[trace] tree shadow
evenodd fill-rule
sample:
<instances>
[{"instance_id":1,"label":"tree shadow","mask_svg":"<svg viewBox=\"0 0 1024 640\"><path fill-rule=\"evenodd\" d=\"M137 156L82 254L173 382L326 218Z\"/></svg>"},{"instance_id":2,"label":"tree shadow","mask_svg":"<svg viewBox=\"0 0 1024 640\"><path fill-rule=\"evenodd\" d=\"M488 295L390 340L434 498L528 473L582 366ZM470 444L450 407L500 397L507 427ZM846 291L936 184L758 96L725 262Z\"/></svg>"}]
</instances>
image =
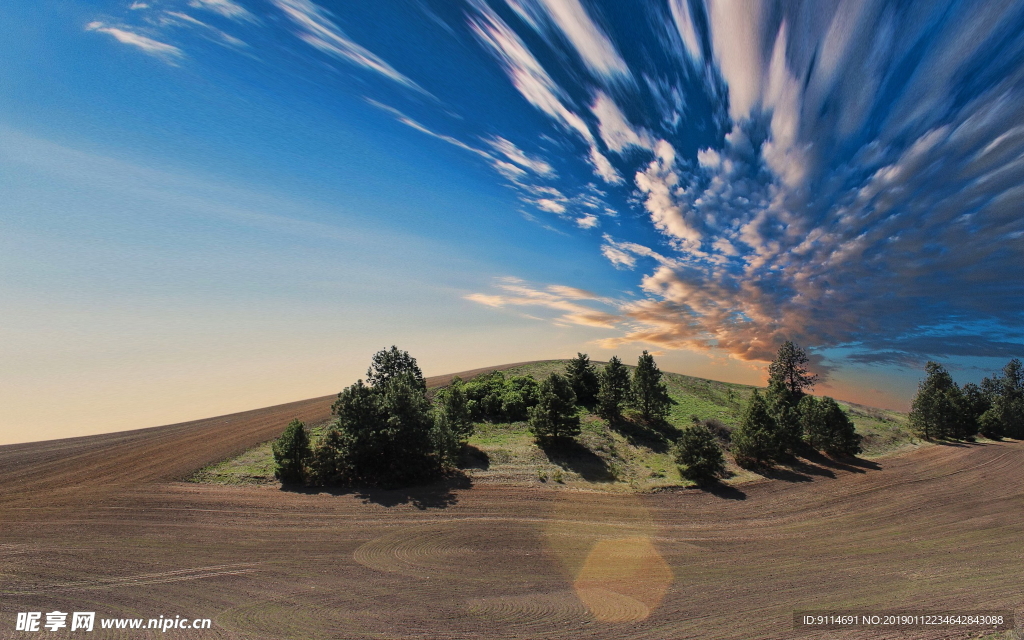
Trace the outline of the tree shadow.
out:
<instances>
[{"instance_id":1,"label":"tree shadow","mask_svg":"<svg viewBox=\"0 0 1024 640\"><path fill-rule=\"evenodd\" d=\"M781 467L763 467L757 469L758 473L767 478L789 482L811 482L813 479L808 475L796 471L792 469Z\"/></svg>"},{"instance_id":2,"label":"tree shadow","mask_svg":"<svg viewBox=\"0 0 1024 640\"><path fill-rule=\"evenodd\" d=\"M402 505L411 505L420 510L433 509L443 509L455 505L458 501L456 490L463 490L472 488L472 480L461 471L457 471L440 480L427 484L398 488L389 488L365 486L359 487L324 487L282 486L281 490L309 494L326 494L334 496L353 495L368 504L375 504L389 508Z\"/></svg>"},{"instance_id":3,"label":"tree shadow","mask_svg":"<svg viewBox=\"0 0 1024 640\"><path fill-rule=\"evenodd\" d=\"M707 493L723 499L736 500L746 500L747 496L746 493L733 486L725 484L716 479L708 480L698 483L697 488Z\"/></svg>"},{"instance_id":4,"label":"tree shadow","mask_svg":"<svg viewBox=\"0 0 1024 640\"><path fill-rule=\"evenodd\" d=\"M489 469L490 463L490 457L488 453L472 445L464 444L460 454L459 468L464 469L472 469L485 470Z\"/></svg>"},{"instance_id":5,"label":"tree shadow","mask_svg":"<svg viewBox=\"0 0 1024 640\"><path fill-rule=\"evenodd\" d=\"M610 427L625 438L630 445L638 447L645 447L657 453L665 453L669 451L670 441L662 431L647 425L637 420L623 418L609 422Z\"/></svg>"},{"instance_id":6,"label":"tree shadow","mask_svg":"<svg viewBox=\"0 0 1024 640\"><path fill-rule=\"evenodd\" d=\"M592 482L613 482L616 478L606 461L592 451L573 439L552 439L540 439L537 444L547 457L550 462L565 469L576 473L586 480Z\"/></svg>"},{"instance_id":7,"label":"tree shadow","mask_svg":"<svg viewBox=\"0 0 1024 640\"><path fill-rule=\"evenodd\" d=\"M833 458L816 451L808 451L803 454L804 459L813 464L830 469L855 473L866 473L865 468L877 469L881 468L876 464L868 461L860 461L865 464L858 465L854 462L858 459L852 457L841 459ZM835 477L833 473L831 477Z\"/></svg>"}]
</instances>

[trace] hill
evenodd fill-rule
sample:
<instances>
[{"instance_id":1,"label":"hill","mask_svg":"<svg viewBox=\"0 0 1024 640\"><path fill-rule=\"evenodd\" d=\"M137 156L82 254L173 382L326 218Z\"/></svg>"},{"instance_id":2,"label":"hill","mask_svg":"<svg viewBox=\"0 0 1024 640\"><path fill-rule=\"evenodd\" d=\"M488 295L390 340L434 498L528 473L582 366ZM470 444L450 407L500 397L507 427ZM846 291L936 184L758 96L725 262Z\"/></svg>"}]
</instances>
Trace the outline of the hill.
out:
<instances>
[{"instance_id":1,"label":"hill","mask_svg":"<svg viewBox=\"0 0 1024 640\"><path fill-rule=\"evenodd\" d=\"M741 414L754 387L665 372L663 378L674 402L665 427L657 430L629 420L613 427L598 416L581 412L582 432L576 448L555 450L538 447L524 422L499 423L479 422L462 461L463 472L474 482L525 485L543 484L612 491L647 491L692 484L681 477L669 451L680 430L697 419L709 423L725 440L741 418ZM907 426L905 414L855 405L842 404L864 439L864 457L873 458L916 444ZM205 467L191 477L192 481L221 484L275 484L273 459L269 440L228 460ZM508 375L525 375L541 380L552 372L564 372L567 360L549 360L490 367L428 379L428 387L434 389L449 383L456 374L465 380L500 369ZM838 463L816 455L813 459L800 459L765 473L771 476L805 477L827 472ZM760 479L766 476L737 467L729 458L727 485ZM315 433L321 431L330 420L309 423Z\"/></svg>"}]
</instances>

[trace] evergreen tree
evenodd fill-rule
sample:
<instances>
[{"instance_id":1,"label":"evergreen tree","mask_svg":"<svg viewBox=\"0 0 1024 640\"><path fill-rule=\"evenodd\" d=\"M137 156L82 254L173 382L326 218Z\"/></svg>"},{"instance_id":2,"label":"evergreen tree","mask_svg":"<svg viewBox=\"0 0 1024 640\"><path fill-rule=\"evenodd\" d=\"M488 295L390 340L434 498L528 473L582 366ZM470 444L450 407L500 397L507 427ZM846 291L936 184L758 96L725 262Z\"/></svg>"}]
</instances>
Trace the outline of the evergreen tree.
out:
<instances>
[{"instance_id":1,"label":"evergreen tree","mask_svg":"<svg viewBox=\"0 0 1024 640\"><path fill-rule=\"evenodd\" d=\"M595 367L590 361L588 355L578 352L577 357L572 359L567 363L566 376L572 386L578 404L589 407L593 406L596 401L599 390L599 379Z\"/></svg>"},{"instance_id":2,"label":"evergreen tree","mask_svg":"<svg viewBox=\"0 0 1024 640\"><path fill-rule=\"evenodd\" d=\"M576 398L571 386L566 377L553 373L540 384L538 404L530 409L529 414L530 430L537 439L558 439L578 436L581 430L579 419L576 413Z\"/></svg>"},{"instance_id":3,"label":"evergreen tree","mask_svg":"<svg viewBox=\"0 0 1024 640\"><path fill-rule=\"evenodd\" d=\"M628 400L631 385L629 370L616 355L612 357L602 370L600 376L600 385L598 397L598 414L609 421L615 421L621 419L623 406Z\"/></svg>"},{"instance_id":4,"label":"evergreen tree","mask_svg":"<svg viewBox=\"0 0 1024 640\"><path fill-rule=\"evenodd\" d=\"M796 452L802 443L802 431L798 406L801 400L817 381L817 376L809 373L807 366L809 359L804 350L791 341L786 341L781 346L774 361L769 365L768 390L764 393L768 409L778 426L782 445L785 451Z\"/></svg>"},{"instance_id":5,"label":"evergreen tree","mask_svg":"<svg viewBox=\"0 0 1024 640\"><path fill-rule=\"evenodd\" d=\"M676 462L680 465L680 473L686 478L693 481L708 480L724 474L725 470L725 459L714 435L706 425L696 423L684 429L676 445L674 453Z\"/></svg>"},{"instance_id":6,"label":"evergreen tree","mask_svg":"<svg viewBox=\"0 0 1024 640\"><path fill-rule=\"evenodd\" d=\"M992 413L986 422L999 431L1001 435L1017 439L1024 439L1024 366L1019 359L1014 358L1002 369L1002 375L988 382L987 387L990 392Z\"/></svg>"},{"instance_id":7,"label":"evergreen tree","mask_svg":"<svg viewBox=\"0 0 1024 640\"><path fill-rule=\"evenodd\" d=\"M275 461L275 477L285 484L295 484L305 482L306 466L311 456L310 443L303 422L296 419L291 421L282 434L271 446Z\"/></svg>"},{"instance_id":8,"label":"evergreen tree","mask_svg":"<svg viewBox=\"0 0 1024 640\"><path fill-rule=\"evenodd\" d=\"M839 455L855 455L861 452L861 436L856 433L853 423L833 398L825 397L819 400L807 394L800 401L798 411L806 442L812 448L834 456Z\"/></svg>"},{"instance_id":9,"label":"evergreen tree","mask_svg":"<svg viewBox=\"0 0 1024 640\"><path fill-rule=\"evenodd\" d=\"M961 388L956 409L957 417L952 437L959 439L965 439L973 437L979 432L981 416L991 407L990 399L979 386L973 383L967 383Z\"/></svg>"},{"instance_id":10,"label":"evergreen tree","mask_svg":"<svg viewBox=\"0 0 1024 640\"><path fill-rule=\"evenodd\" d=\"M353 472L349 455L350 444L345 435L336 425L332 425L318 442L314 445L309 465L309 484L316 486L330 486L347 484L352 480Z\"/></svg>"},{"instance_id":11,"label":"evergreen tree","mask_svg":"<svg viewBox=\"0 0 1024 640\"><path fill-rule=\"evenodd\" d=\"M663 420L668 414L672 401L668 393L666 384L661 381L662 373L657 366L653 358L645 349L639 359L637 367L633 374L631 399L634 407L638 410L645 421Z\"/></svg>"},{"instance_id":12,"label":"evergreen tree","mask_svg":"<svg viewBox=\"0 0 1024 640\"><path fill-rule=\"evenodd\" d=\"M762 395L755 389L748 403L739 427L732 433L732 444L734 456L741 466L763 465L778 459L782 452L781 440L778 427Z\"/></svg>"},{"instance_id":13,"label":"evergreen tree","mask_svg":"<svg viewBox=\"0 0 1024 640\"><path fill-rule=\"evenodd\" d=\"M392 379L404 375L411 375L419 387L424 390L426 389L425 380L416 360L406 351L402 351L393 345L390 349L379 351L372 356L371 364L367 372L367 383L372 386L380 386Z\"/></svg>"},{"instance_id":14,"label":"evergreen tree","mask_svg":"<svg viewBox=\"0 0 1024 640\"><path fill-rule=\"evenodd\" d=\"M501 413L504 420L509 421L519 421L528 419L529 408L536 405L538 401L539 383L533 378L529 376L515 376L506 379L501 391Z\"/></svg>"},{"instance_id":15,"label":"evergreen tree","mask_svg":"<svg viewBox=\"0 0 1024 640\"><path fill-rule=\"evenodd\" d=\"M927 440L950 437L954 433L958 417L957 406L960 401L960 391L945 368L934 362L928 362L925 367L926 377L919 385L918 392L913 400L909 420L911 428L921 437Z\"/></svg>"},{"instance_id":16,"label":"evergreen tree","mask_svg":"<svg viewBox=\"0 0 1024 640\"><path fill-rule=\"evenodd\" d=\"M468 399L464 389L464 382L456 376L448 386L438 391L436 399L435 421L450 433L459 442L465 442L472 436L474 429Z\"/></svg>"},{"instance_id":17,"label":"evergreen tree","mask_svg":"<svg viewBox=\"0 0 1024 640\"><path fill-rule=\"evenodd\" d=\"M787 388L791 396L791 405L795 407L806 392L813 388L819 376L810 373L806 365L810 361L805 351L791 341L785 341L779 349L776 358L769 366L769 388L774 381L780 383Z\"/></svg>"}]
</instances>

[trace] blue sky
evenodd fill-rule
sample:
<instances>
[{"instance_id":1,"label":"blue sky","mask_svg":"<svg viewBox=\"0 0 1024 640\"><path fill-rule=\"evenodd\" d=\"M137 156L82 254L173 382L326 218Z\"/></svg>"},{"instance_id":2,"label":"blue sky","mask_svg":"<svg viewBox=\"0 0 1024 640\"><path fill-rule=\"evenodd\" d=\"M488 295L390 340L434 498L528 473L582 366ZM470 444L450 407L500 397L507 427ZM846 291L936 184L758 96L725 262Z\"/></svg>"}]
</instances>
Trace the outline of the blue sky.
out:
<instances>
[{"instance_id":1,"label":"blue sky","mask_svg":"<svg viewBox=\"0 0 1024 640\"><path fill-rule=\"evenodd\" d=\"M157 425L335 392L362 374L371 352L394 343L416 355L428 374L585 351L597 359L652 350L664 369L757 384L778 344L789 338L808 348L826 380L817 391L878 406L907 407L926 359L941 360L959 381L978 380L1024 352L1024 217L1024 3L770 2L662 0L635 4L584 0L385 0L369 3L298 0L122 0L107 2L6 2L0 9L0 224L2 228L0 443Z\"/></svg>"}]
</instances>

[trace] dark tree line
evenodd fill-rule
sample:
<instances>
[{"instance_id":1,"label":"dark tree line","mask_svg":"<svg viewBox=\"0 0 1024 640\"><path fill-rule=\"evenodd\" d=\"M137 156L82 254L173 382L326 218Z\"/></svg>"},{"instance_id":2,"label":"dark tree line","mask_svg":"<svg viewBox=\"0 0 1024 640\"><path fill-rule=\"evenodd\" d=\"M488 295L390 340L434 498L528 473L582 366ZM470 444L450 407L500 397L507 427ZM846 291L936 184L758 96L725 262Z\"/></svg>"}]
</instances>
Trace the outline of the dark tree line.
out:
<instances>
[{"instance_id":1,"label":"dark tree line","mask_svg":"<svg viewBox=\"0 0 1024 640\"><path fill-rule=\"evenodd\" d=\"M1019 359L1012 359L999 374L983 379L980 386L973 383L958 385L943 366L929 361L925 366L926 377L919 384L909 417L911 428L921 437L928 440L941 439L967 439L979 434L992 438L1009 437L1017 439L1024 439L1024 367Z\"/></svg>"}]
</instances>

